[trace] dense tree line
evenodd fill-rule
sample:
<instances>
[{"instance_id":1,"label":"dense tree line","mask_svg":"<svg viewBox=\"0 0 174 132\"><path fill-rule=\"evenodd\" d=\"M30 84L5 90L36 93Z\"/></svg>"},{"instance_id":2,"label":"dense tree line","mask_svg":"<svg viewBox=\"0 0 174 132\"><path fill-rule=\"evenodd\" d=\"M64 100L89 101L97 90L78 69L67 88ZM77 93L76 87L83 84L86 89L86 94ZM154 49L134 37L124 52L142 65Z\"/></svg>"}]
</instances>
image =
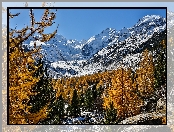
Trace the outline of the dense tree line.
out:
<instances>
[{"instance_id":1,"label":"dense tree line","mask_svg":"<svg viewBox=\"0 0 174 132\"><path fill-rule=\"evenodd\" d=\"M109 109L111 104L117 112L117 121L122 120L128 117L136 115L141 113L141 106L143 106L144 100L149 98L153 95L155 90L157 86L160 86L166 82L161 83L159 77L163 75L163 82L166 78L165 68L166 66L164 57L165 53L159 54L154 60L153 56L152 51L148 51L147 49L142 52L142 58L139 64L139 68L134 72L129 68L123 68L121 67L115 70L96 73L91 75L87 75L79 77L65 78L56 80L53 87L59 91L58 93L65 95L64 98L67 102L72 100L73 94L72 94L75 88L78 94L77 95L80 101L78 107L84 107L87 111L93 110L96 108L107 113ZM160 42L159 48L162 45L162 50L165 51L165 40ZM98 104L100 107L93 107L97 105L97 100L100 99L100 104ZM162 56L163 60L159 60ZM159 71L158 66L160 69ZM105 114L108 115L110 114ZM105 117L108 118L110 117Z\"/></svg>"}]
</instances>

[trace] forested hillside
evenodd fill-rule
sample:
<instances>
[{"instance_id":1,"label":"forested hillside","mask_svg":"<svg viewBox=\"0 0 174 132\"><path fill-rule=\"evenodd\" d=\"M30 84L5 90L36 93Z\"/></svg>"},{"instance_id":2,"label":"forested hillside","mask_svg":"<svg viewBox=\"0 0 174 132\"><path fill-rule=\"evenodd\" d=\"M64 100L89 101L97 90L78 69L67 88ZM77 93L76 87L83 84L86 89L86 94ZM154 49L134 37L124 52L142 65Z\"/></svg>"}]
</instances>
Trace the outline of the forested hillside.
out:
<instances>
[{"instance_id":1,"label":"forested hillside","mask_svg":"<svg viewBox=\"0 0 174 132\"><path fill-rule=\"evenodd\" d=\"M9 30L8 68L9 72L8 79L8 88L9 92L8 99L8 105L9 111L8 120L9 124L117 124L126 119L127 118L146 113L160 111L165 114L167 74L167 49L166 30L155 34L141 45L139 52L141 52L140 60L136 69L130 66L124 66L123 60L120 60L121 64L117 68L108 70L106 69L95 73L69 77L70 76L65 76L56 79L49 77L48 68L45 64L45 60L44 55L40 52L41 46L37 47L35 42L31 50L25 50L22 44L25 41L36 33L40 35L41 42L46 42L53 38L57 32L57 30L50 34L44 34L44 29L53 25L56 13L46 9L40 22L36 22L31 8L29 16L31 20L31 27L25 27L21 30L13 29ZM159 117L159 121L157 124L166 124L165 117ZM9 19L16 19L14 18L21 14L9 14ZM164 100L164 104L159 109L158 102L160 100ZM155 120L150 124L156 124ZM112 52L113 56L118 53ZM152 42L153 46L149 47ZM117 61L113 59L112 61Z\"/></svg>"}]
</instances>

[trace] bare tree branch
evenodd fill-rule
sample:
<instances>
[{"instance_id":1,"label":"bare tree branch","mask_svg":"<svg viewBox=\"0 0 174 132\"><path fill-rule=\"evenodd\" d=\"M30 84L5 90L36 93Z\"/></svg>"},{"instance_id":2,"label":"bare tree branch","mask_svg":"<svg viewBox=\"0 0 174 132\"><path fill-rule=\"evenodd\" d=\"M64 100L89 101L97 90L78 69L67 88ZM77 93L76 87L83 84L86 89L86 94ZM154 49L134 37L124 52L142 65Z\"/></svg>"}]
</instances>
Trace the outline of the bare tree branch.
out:
<instances>
[{"instance_id":1,"label":"bare tree branch","mask_svg":"<svg viewBox=\"0 0 174 132\"><path fill-rule=\"evenodd\" d=\"M15 16L17 16L21 13L14 14L13 16L10 12L9 15L9 17L12 18Z\"/></svg>"}]
</instances>

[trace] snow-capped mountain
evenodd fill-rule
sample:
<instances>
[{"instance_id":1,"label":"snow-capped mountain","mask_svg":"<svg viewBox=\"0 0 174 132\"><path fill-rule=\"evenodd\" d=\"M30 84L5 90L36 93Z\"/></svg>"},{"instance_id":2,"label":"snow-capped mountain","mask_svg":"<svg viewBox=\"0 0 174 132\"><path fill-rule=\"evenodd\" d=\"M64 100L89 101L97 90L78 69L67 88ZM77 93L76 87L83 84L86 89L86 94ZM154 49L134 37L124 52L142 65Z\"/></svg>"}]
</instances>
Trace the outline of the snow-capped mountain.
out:
<instances>
[{"instance_id":1,"label":"snow-capped mountain","mask_svg":"<svg viewBox=\"0 0 174 132\"><path fill-rule=\"evenodd\" d=\"M133 69L131 70L136 70L138 67L138 63L139 63L142 56L141 54L143 50L147 49L151 49L159 44L159 42L166 38L163 36L165 36L166 30L163 31L158 33L154 33L153 35L146 38L147 39L143 39L140 37L136 37L132 38L130 37L126 39L122 42L113 44L108 46L104 48L98 52L92 57L89 59L84 67L84 69L93 69L97 71L110 70L114 69L122 65L124 67L130 67ZM152 55L155 57L156 52ZM155 37L156 43L154 40Z\"/></svg>"},{"instance_id":2,"label":"snow-capped mountain","mask_svg":"<svg viewBox=\"0 0 174 132\"><path fill-rule=\"evenodd\" d=\"M45 43L41 43L40 41L36 41L36 46L41 46L41 51L45 56L46 62L50 67L50 72L54 77L65 76L91 74L97 71L108 70L114 69L122 63L133 66L135 68L138 63L140 59L141 53L144 47L151 45L153 48L153 43L145 43L153 36L162 32L166 29L166 19L160 16L156 15L150 15L152 16L147 15L139 20L133 27L129 28L124 28L119 31L113 28L108 28L104 30L100 33L92 37L87 40L77 41L79 40L68 40L61 35L56 34L56 36L49 41ZM28 49L32 48L34 44L34 40L32 39L29 41L25 41L25 46L28 42L29 45L27 45Z\"/></svg>"}]
</instances>

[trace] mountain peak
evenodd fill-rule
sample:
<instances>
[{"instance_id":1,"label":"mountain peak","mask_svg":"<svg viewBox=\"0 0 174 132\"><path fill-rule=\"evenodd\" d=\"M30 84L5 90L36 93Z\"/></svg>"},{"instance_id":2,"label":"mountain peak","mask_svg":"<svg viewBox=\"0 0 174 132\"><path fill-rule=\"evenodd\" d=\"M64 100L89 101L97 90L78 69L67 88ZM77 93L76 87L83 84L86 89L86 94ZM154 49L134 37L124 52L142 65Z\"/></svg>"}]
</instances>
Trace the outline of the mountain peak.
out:
<instances>
[{"instance_id":1,"label":"mountain peak","mask_svg":"<svg viewBox=\"0 0 174 132\"><path fill-rule=\"evenodd\" d=\"M161 16L157 15L147 15L145 16L141 19L140 20L144 22L147 21L154 19L158 19L163 18Z\"/></svg>"},{"instance_id":2,"label":"mountain peak","mask_svg":"<svg viewBox=\"0 0 174 132\"><path fill-rule=\"evenodd\" d=\"M140 25L145 23L156 22L156 23L160 21L161 23L161 21L164 22L165 22L165 18L161 17L163 16L157 15L147 15L142 18L140 19L139 20L136 25L136 26L140 26Z\"/></svg>"},{"instance_id":3,"label":"mountain peak","mask_svg":"<svg viewBox=\"0 0 174 132\"><path fill-rule=\"evenodd\" d=\"M109 34L113 32L116 32L116 29L114 28L107 28L101 32L100 35L106 34L110 33Z\"/></svg>"}]
</instances>

